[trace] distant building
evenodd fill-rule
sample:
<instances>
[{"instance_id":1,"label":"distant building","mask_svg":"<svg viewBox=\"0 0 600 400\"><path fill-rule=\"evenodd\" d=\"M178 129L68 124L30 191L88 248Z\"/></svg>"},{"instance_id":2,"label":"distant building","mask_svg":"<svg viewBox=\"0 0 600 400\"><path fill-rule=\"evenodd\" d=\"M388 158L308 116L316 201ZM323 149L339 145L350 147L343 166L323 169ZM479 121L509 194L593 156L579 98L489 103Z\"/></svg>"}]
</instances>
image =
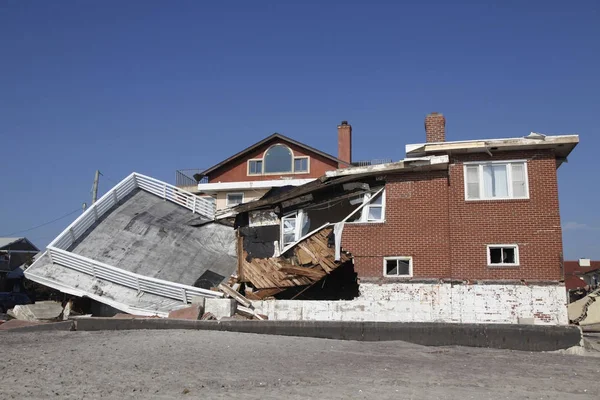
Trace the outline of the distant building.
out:
<instances>
[{"instance_id":1,"label":"distant building","mask_svg":"<svg viewBox=\"0 0 600 400\"><path fill-rule=\"evenodd\" d=\"M15 237L11 238L0 238L0 291L8 291L12 290L8 280L13 276L19 276L22 274L16 274L15 271L24 264L30 261L39 251L39 249L24 237Z\"/></svg>"},{"instance_id":2,"label":"distant building","mask_svg":"<svg viewBox=\"0 0 600 400\"><path fill-rule=\"evenodd\" d=\"M268 191L273 188L287 186L298 186L309 182L321 176L326 172L350 166L352 161L352 128L347 121L343 121L338 127L338 157L334 156L278 133L273 134L205 170L183 170L177 172L177 186L197 194L205 194L213 196L216 200L216 210L222 210L260 198Z\"/></svg>"}]
</instances>

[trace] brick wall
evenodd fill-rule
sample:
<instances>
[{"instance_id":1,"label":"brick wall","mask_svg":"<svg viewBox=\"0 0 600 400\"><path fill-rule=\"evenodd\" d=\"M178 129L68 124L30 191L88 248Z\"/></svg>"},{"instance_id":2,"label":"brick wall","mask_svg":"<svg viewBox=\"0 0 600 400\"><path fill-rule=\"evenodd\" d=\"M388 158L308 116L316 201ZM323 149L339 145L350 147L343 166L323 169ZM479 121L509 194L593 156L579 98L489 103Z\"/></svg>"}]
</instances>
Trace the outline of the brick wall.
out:
<instances>
[{"instance_id":1,"label":"brick wall","mask_svg":"<svg viewBox=\"0 0 600 400\"><path fill-rule=\"evenodd\" d=\"M345 224L341 245L354 256L356 273L362 278L376 278L383 282L395 282L400 278L383 278L383 256L413 256L413 279L438 278L481 280L530 280L555 281L561 279L562 236L560 222L555 158L551 151L503 153L490 158L487 154L477 154L453 157L448 171L410 173L386 178L386 217L384 223L362 224ZM529 190L530 200L465 201L463 161L513 160L525 158L528 162ZM487 266L487 244L511 244L519 244L520 267L508 268L491 268Z\"/></svg>"},{"instance_id":2,"label":"brick wall","mask_svg":"<svg viewBox=\"0 0 600 400\"><path fill-rule=\"evenodd\" d=\"M557 280L561 279L562 233L560 223L556 169L556 163L553 151L515 152L490 157L486 155L475 155L454 157L449 173L451 182L449 196L451 228L450 242L452 251L451 260L453 277L463 279L486 279L499 280L508 279ZM529 200L464 201L464 175L462 162L468 161L526 159L529 181ZM487 268L486 244L512 244L519 244L520 267L514 268Z\"/></svg>"},{"instance_id":3,"label":"brick wall","mask_svg":"<svg viewBox=\"0 0 600 400\"><path fill-rule=\"evenodd\" d=\"M275 141L266 144L260 148L240 159L226 165L210 174L209 179L209 183L226 182L259 181L280 179L284 177L295 179L302 179L317 178L323 175L326 171L335 170L338 166L336 162L330 159L326 158L314 153L309 153L304 149L295 145L280 141ZM259 158L263 158L265 151L271 146L278 143L283 144L291 148L294 156L310 156L310 162L309 173L294 174L247 175L247 160Z\"/></svg>"},{"instance_id":4,"label":"brick wall","mask_svg":"<svg viewBox=\"0 0 600 400\"><path fill-rule=\"evenodd\" d=\"M434 171L388 176L386 186L386 198L385 223L346 224L342 237L342 244L354 257L355 269L360 277L381 277L383 273L383 256L413 256L413 274L415 278L438 277L450 277L449 241L447 179L447 171Z\"/></svg>"}]
</instances>

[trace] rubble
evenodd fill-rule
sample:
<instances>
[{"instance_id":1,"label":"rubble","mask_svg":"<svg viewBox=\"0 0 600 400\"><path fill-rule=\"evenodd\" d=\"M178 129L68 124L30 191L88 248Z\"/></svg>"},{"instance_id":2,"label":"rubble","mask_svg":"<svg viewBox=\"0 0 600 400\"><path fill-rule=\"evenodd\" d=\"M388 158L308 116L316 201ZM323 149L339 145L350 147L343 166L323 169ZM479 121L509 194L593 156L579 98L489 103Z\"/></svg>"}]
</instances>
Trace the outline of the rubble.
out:
<instances>
[{"instance_id":1,"label":"rubble","mask_svg":"<svg viewBox=\"0 0 600 400\"><path fill-rule=\"evenodd\" d=\"M63 314L63 307L60 303L52 301L42 301L34 304L22 305L18 305L8 312L10 316L18 320L34 322L41 321L55 321L60 319Z\"/></svg>"}]
</instances>

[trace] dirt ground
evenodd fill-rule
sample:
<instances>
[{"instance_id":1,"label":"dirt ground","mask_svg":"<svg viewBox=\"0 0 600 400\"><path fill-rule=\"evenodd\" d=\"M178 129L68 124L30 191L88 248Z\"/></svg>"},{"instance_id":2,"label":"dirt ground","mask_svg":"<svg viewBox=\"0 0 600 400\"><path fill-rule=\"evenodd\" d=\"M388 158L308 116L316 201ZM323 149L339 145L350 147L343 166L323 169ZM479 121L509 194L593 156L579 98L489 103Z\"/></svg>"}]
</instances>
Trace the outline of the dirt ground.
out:
<instances>
[{"instance_id":1,"label":"dirt ground","mask_svg":"<svg viewBox=\"0 0 600 400\"><path fill-rule=\"evenodd\" d=\"M531 399L596 399L600 397L600 358L551 353L536 353L457 347L426 347L400 342L358 342L204 331L121 331L115 332L0 333L0 377L0 399L96 399L152 398L161 399L185 398L302 399Z\"/></svg>"}]
</instances>

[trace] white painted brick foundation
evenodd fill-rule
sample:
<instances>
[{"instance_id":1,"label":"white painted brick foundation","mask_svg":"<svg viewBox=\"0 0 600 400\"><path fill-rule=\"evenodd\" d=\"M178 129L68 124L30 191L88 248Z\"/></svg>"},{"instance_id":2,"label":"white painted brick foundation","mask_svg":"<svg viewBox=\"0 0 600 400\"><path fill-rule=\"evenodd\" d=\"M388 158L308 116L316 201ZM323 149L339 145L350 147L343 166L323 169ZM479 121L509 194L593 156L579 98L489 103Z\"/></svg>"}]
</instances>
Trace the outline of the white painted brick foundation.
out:
<instances>
[{"instance_id":1,"label":"white painted brick foundation","mask_svg":"<svg viewBox=\"0 0 600 400\"><path fill-rule=\"evenodd\" d=\"M489 285L435 284L397 283L379 285L364 283L360 286L360 297L350 301L267 300L253 302L258 312L266 315L273 320L316 320L339 321L380 321L425 322L481 323L517 323L531 319L537 324L568 324L566 292L564 286Z\"/></svg>"}]
</instances>

